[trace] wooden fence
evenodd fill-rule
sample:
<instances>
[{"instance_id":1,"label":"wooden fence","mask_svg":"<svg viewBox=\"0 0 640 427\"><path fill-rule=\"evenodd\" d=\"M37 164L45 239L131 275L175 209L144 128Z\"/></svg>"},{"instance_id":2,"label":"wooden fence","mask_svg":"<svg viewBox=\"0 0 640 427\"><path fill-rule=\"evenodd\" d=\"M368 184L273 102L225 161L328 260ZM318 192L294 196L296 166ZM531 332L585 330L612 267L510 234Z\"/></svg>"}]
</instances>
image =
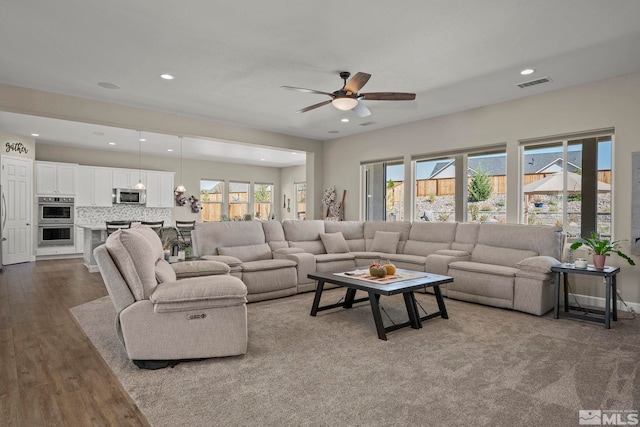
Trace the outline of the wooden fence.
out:
<instances>
[{"instance_id":1,"label":"wooden fence","mask_svg":"<svg viewBox=\"0 0 640 427\"><path fill-rule=\"evenodd\" d=\"M417 180L416 185L416 197L427 197L431 195L439 196L450 195L455 195L455 178L442 178L444 179L421 180ZM492 187L492 193L497 194L506 194L506 176L490 176ZM537 181L550 175L550 174L528 174L524 176L524 185ZM608 184L611 184L611 170L598 171L598 180ZM403 181L395 181L394 189L388 189L388 197L391 190L396 201L401 194Z\"/></svg>"}]
</instances>

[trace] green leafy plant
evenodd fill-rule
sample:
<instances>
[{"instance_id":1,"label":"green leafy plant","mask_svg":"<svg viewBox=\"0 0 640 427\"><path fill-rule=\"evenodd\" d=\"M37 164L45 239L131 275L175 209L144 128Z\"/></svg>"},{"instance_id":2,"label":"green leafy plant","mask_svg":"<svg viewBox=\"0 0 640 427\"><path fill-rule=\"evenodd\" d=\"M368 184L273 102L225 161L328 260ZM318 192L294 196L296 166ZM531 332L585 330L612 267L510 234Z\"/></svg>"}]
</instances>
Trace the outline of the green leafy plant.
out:
<instances>
[{"instance_id":1,"label":"green leafy plant","mask_svg":"<svg viewBox=\"0 0 640 427\"><path fill-rule=\"evenodd\" d=\"M575 250L584 245L588 247L590 251L597 255L604 255L608 256L612 253L616 254L627 261L631 265L635 265L635 262L628 256L619 250L619 244L620 240L616 241L611 241L607 239L601 239L593 230L591 233L591 238L582 238L571 245L571 250Z\"/></svg>"},{"instance_id":2,"label":"green leafy plant","mask_svg":"<svg viewBox=\"0 0 640 427\"><path fill-rule=\"evenodd\" d=\"M468 197L470 202L477 202L486 200L490 197L492 192L492 188L491 179L487 173L483 171L482 167L478 167L477 171L473 175L470 180L468 190Z\"/></svg>"}]
</instances>

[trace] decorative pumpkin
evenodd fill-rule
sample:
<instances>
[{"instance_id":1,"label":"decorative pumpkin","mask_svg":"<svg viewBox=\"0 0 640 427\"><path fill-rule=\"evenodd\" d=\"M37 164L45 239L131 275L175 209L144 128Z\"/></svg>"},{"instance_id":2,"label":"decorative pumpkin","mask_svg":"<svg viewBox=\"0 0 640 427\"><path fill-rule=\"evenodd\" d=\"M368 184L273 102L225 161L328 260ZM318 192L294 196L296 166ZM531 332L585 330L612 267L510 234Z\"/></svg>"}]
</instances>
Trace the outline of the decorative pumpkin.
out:
<instances>
[{"instance_id":1,"label":"decorative pumpkin","mask_svg":"<svg viewBox=\"0 0 640 427\"><path fill-rule=\"evenodd\" d=\"M369 268L369 272L371 276L376 277L382 278L386 276L387 272L386 268L380 264L376 263L372 264L371 264Z\"/></svg>"},{"instance_id":2,"label":"decorative pumpkin","mask_svg":"<svg viewBox=\"0 0 640 427\"><path fill-rule=\"evenodd\" d=\"M391 263L388 263L383 265L383 266L386 270L386 274L388 275L392 275L396 273L396 267L395 265Z\"/></svg>"}]
</instances>

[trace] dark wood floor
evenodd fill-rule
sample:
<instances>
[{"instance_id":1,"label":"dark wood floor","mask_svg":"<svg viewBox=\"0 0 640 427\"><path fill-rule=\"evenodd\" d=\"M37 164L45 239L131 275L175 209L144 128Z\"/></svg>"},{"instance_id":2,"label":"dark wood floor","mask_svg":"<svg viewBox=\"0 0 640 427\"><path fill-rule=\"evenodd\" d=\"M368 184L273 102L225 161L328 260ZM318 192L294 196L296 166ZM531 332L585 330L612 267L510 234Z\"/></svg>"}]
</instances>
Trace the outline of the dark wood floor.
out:
<instances>
[{"instance_id":1,"label":"dark wood floor","mask_svg":"<svg viewBox=\"0 0 640 427\"><path fill-rule=\"evenodd\" d=\"M52 260L6 266L0 273L0 426L148 426L146 420L71 316L68 309L108 294L99 274L89 274L80 259Z\"/></svg>"}]
</instances>

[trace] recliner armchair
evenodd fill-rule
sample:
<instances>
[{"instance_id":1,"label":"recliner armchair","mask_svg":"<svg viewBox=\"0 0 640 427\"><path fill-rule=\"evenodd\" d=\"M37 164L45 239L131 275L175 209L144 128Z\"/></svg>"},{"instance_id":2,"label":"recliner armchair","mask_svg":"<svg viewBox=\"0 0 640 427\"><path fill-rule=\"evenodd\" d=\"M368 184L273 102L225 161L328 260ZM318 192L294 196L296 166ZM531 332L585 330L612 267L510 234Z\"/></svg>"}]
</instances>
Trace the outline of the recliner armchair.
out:
<instances>
[{"instance_id":1,"label":"recliner armchair","mask_svg":"<svg viewBox=\"0 0 640 427\"><path fill-rule=\"evenodd\" d=\"M229 267L222 263L211 261L194 261L174 264L176 268L165 261L161 241L155 232L147 227L140 226L112 233L104 244L94 249L94 255L111 299L116 309L117 333L130 359L140 368L155 369L170 366L174 361L246 354L247 349L247 334L246 287L240 279L229 275ZM180 277L187 277L191 271L197 277L177 278L176 269Z\"/></svg>"}]
</instances>

